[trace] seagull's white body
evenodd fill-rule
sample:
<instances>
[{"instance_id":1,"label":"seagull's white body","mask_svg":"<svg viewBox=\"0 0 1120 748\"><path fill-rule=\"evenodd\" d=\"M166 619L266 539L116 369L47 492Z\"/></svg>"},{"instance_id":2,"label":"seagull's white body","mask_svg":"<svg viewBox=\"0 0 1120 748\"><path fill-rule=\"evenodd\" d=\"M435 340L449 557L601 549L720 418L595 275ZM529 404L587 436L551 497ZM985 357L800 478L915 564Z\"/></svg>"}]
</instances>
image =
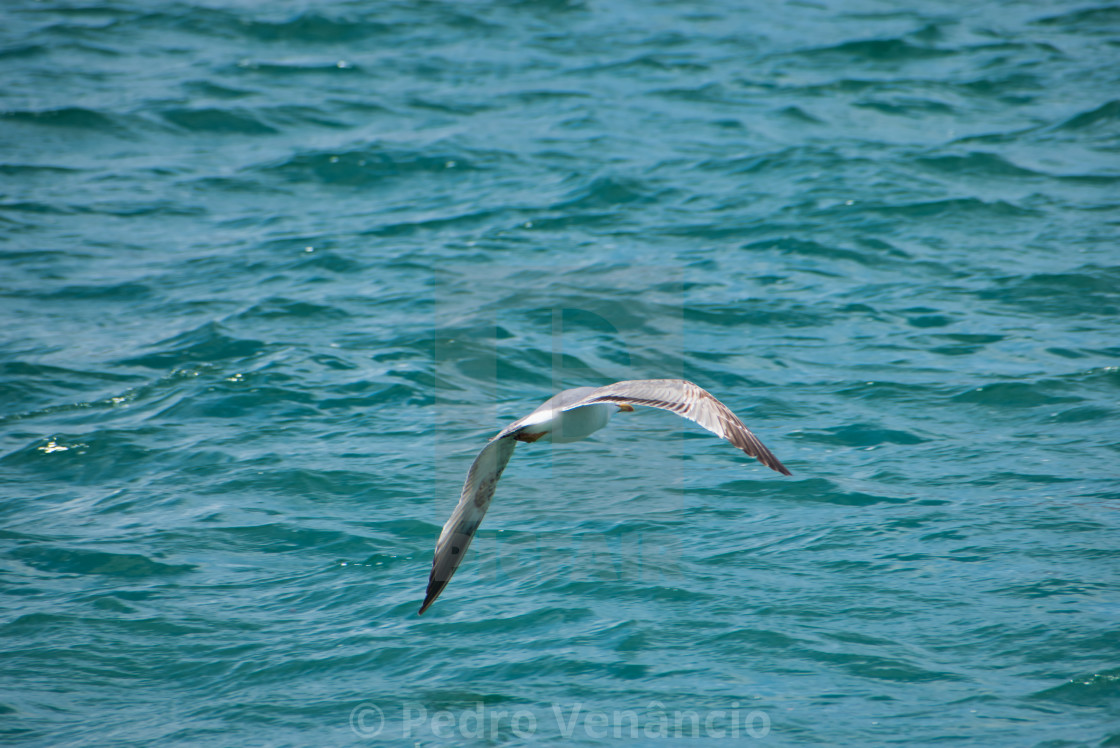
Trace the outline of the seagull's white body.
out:
<instances>
[{"instance_id":1,"label":"seagull's white body","mask_svg":"<svg viewBox=\"0 0 1120 748\"><path fill-rule=\"evenodd\" d=\"M620 411L633 411L635 404L673 411L695 422L760 460L765 465L786 475L791 474L726 406L701 387L685 380L626 380L599 388L585 387L566 390L551 398L527 416L508 425L482 450L471 466L457 506L443 528L437 543L425 599L419 612L423 613L442 591L458 567L492 499L497 483L518 441L564 443L582 440L607 425L612 415Z\"/></svg>"},{"instance_id":2,"label":"seagull's white body","mask_svg":"<svg viewBox=\"0 0 1120 748\"><path fill-rule=\"evenodd\" d=\"M572 410L565 410L559 406L547 407L556 397L546 403L522 420L523 427L521 433L527 436L538 436L539 440L559 444L583 440L607 425L612 415L620 410L620 406L612 403L597 403L576 408ZM561 395L594 391L596 388L578 388L562 392ZM524 441L535 441L538 439L520 439Z\"/></svg>"}]
</instances>

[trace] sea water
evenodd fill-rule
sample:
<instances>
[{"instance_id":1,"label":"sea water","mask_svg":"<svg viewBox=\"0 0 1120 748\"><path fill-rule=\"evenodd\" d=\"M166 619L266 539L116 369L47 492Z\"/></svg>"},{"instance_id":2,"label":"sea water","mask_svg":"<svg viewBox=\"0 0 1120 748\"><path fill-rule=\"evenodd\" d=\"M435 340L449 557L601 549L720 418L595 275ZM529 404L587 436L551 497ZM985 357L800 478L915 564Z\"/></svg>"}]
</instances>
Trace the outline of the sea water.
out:
<instances>
[{"instance_id":1,"label":"sea water","mask_svg":"<svg viewBox=\"0 0 1120 748\"><path fill-rule=\"evenodd\" d=\"M0 11L0 558L0 736L14 746L602 745L1120 745L1120 230L1120 11L1106 3L612 1L404 2L9 0ZM784 478L672 413L639 408L583 443L519 445L461 570L432 608L418 618L435 541L477 452L499 429L563 388L674 376L693 380L722 399L794 473Z\"/></svg>"}]
</instances>

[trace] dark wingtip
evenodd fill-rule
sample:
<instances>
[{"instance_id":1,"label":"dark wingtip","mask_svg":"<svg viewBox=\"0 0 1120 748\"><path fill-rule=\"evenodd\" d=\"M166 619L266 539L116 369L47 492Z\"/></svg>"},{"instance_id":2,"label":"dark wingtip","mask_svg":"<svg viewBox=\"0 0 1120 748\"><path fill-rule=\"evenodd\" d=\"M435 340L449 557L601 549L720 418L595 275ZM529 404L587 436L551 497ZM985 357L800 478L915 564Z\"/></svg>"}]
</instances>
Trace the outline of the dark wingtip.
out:
<instances>
[{"instance_id":1,"label":"dark wingtip","mask_svg":"<svg viewBox=\"0 0 1120 748\"><path fill-rule=\"evenodd\" d=\"M417 612L417 616L422 616L424 611L431 607L432 602L435 602L437 597L439 597L439 591L434 594L433 596L430 590L427 595L423 597L423 604Z\"/></svg>"},{"instance_id":2,"label":"dark wingtip","mask_svg":"<svg viewBox=\"0 0 1120 748\"><path fill-rule=\"evenodd\" d=\"M793 475L776 456L759 443L757 445L760 449L757 455L745 448L740 448L749 455L754 457L765 466L775 471L787 476Z\"/></svg>"},{"instance_id":3,"label":"dark wingtip","mask_svg":"<svg viewBox=\"0 0 1120 748\"><path fill-rule=\"evenodd\" d=\"M763 464L780 473L787 476L791 476L792 474L773 454L768 452L765 456L769 459L763 460Z\"/></svg>"},{"instance_id":4,"label":"dark wingtip","mask_svg":"<svg viewBox=\"0 0 1120 748\"><path fill-rule=\"evenodd\" d=\"M438 592L434 594L430 594L426 595L425 599L420 608L417 615L422 615L432 604L435 600L438 595Z\"/></svg>"},{"instance_id":5,"label":"dark wingtip","mask_svg":"<svg viewBox=\"0 0 1120 748\"><path fill-rule=\"evenodd\" d=\"M446 586L448 582L444 581L442 583L430 578L424 601L416 615L422 615L435 601Z\"/></svg>"}]
</instances>

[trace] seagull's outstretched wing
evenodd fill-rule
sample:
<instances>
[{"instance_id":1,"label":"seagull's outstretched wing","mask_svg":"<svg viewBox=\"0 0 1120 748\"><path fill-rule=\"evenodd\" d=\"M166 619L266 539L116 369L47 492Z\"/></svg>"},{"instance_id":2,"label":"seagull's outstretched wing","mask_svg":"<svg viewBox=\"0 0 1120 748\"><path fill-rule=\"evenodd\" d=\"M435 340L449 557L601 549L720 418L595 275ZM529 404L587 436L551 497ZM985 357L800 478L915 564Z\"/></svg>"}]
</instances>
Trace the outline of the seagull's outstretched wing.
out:
<instances>
[{"instance_id":1,"label":"seagull's outstretched wing","mask_svg":"<svg viewBox=\"0 0 1120 748\"><path fill-rule=\"evenodd\" d=\"M419 611L421 615L434 601L446 586L460 564L465 553L490 504L498 481L514 450L516 441L511 435L492 441L479 453L471 467L463 487L459 502L451 516L444 526L437 543L425 599Z\"/></svg>"},{"instance_id":2,"label":"seagull's outstretched wing","mask_svg":"<svg viewBox=\"0 0 1120 748\"><path fill-rule=\"evenodd\" d=\"M786 475L792 474L760 441L727 406L701 387L687 380L661 379L621 381L596 389L581 399L564 407L565 411L595 403L607 402L622 405L645 406L669 410L695 422L711 432L727 440L747 454L758 459L765 466Z\"/></svg>"}]
</instances>

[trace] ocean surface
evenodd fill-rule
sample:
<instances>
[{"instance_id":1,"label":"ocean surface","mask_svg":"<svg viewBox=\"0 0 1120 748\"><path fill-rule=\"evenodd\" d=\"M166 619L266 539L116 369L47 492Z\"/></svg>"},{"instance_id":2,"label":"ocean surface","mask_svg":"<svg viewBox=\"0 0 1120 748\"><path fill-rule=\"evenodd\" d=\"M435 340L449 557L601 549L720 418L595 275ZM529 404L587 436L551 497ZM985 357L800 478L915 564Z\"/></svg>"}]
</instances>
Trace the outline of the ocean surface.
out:
<instances>
[{"instance_id":1,"label":"ocean surface","mask_svg":"<svg viewBox=\"0 0 1120 748\"><path fill-rule=\"evenodd\" d=\"M0 743L23 746L811 745L1120 746L1120 9L1106 2L666 1L376 2L101 0L5 0L0 26ZM622 415L585 443L519 445L462 569L430 610L418 618L435 542L474 456L498 429L564 388L667 376L692 379L726 402L794 473L784 478L675 414L648 409Z\"/></svg>"}]
</instances>

